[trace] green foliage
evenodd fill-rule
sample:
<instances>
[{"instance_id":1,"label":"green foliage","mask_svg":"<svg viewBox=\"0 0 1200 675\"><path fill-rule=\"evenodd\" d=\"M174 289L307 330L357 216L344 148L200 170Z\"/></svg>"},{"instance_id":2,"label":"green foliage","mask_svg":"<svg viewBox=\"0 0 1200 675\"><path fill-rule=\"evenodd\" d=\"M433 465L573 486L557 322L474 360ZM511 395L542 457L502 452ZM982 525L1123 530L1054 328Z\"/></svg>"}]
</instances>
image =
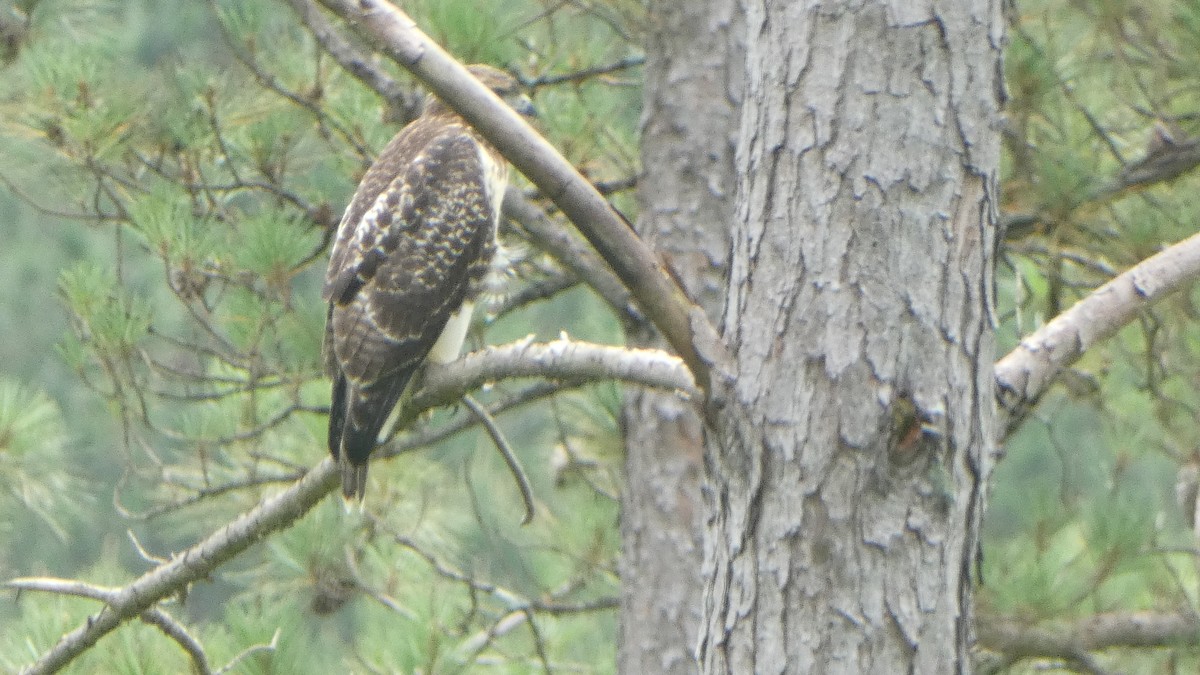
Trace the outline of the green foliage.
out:
<instances>
[{"instance_id":1,"label":"green foliage","mask_svg":"<svg viewBox=\"0 0 1200 675\"><path fill-rule=\"evenodd\" d=\"M16 515L0 521L0 535L10 538L23 527L28 527L29 516L35 517L61 540L67 537L66 521L80 517L93 498L84 485L65 465L67 437L63 415L57 404L41 391L33 391L11 380L0 378L0 511ZM8 552L0 551L0 572L10 564Z\"/></svg>"}]
</instances>

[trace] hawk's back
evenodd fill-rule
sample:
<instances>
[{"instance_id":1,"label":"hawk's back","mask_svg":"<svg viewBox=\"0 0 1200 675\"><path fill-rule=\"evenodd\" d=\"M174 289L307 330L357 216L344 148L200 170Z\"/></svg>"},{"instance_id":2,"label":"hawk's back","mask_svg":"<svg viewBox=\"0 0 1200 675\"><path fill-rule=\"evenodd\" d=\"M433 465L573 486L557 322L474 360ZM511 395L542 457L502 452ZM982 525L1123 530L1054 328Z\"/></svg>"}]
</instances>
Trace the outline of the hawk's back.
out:
<instances>
[{"instance_id":1,"label":"hawk's back","mask_svg":"<svg viewBox=\"0 0 1200 675\"><path fill-rule=\"evenodd\" d=\"M329 439L330 451L343 462L343 491L349 496L361 495L367 458L385 421L454 314L479 293L496 248L496 231L508 169L504 159L456 114L433 100L422 115L396 135L365 174L340 223L322 293L329 304L324 361L334 382Z\"/></svg>"}]
</instances>

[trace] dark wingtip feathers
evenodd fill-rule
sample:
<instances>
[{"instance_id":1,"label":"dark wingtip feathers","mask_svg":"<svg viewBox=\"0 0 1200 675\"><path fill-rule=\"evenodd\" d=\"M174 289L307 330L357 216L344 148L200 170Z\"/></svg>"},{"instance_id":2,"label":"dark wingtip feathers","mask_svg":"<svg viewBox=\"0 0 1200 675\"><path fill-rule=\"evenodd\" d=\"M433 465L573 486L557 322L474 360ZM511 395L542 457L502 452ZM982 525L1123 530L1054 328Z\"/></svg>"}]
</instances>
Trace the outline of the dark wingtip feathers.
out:
<instances>
[{"instance_id":1,"label":"dark wingtip feathers","mask_svg":"<svg viewBox=\"0 0 1200 675\"><path fill-rule=\"evenodd\" d=\"M343 499L348 503L356 501L361 503L364 497L369 464L365 462L357 465L343 458L339 462L341 471Z\"/></svg>"},{"instance_id":2,"label":"dark wingtip feathers","mask_svg":"<svg viewBox=\"0 0 1200 675\"><path fill-rule=\"evenodd\" d=\"M365 489L369 456L376 446L379 434L393 409L400 401L414 372L411 368L369 388L360 388L349 383L344 374L339 374L333 386L328 443L331 453L341 466L343 496L348 500L362 500Z\"/></svg>"}]
</instances>

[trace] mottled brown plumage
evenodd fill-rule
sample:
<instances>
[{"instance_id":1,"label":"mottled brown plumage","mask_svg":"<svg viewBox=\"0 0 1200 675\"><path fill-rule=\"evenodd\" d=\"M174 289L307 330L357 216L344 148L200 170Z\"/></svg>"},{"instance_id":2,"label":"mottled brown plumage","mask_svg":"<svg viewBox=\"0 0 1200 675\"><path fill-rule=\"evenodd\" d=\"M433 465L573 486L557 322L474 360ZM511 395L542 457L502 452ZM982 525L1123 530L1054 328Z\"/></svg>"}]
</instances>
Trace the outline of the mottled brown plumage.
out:
<instances>
[{"instance_id":1,"label":"mottled brown plumage","mask_svg":"<svg viewBox=\"0 0 1200 675\"><path fill-rule=\"evenodd\" d=\"M507 165L503 157L446 105L430 96L422 114L393 138L361 180L339 226L322 294L329 304L325 343L325 365L334 382L329 431L329 449L342 465L343 493L347 499L363 496L369 455L390 412L401 401L414 375L437 343L436 361L456 358L474 298L479 294L496 248L496 233L502 196L507 182ZM473 76L502 95L515 94L516 83L510 76L489 66L470 66Z\"/></svg>"}]
</instances>

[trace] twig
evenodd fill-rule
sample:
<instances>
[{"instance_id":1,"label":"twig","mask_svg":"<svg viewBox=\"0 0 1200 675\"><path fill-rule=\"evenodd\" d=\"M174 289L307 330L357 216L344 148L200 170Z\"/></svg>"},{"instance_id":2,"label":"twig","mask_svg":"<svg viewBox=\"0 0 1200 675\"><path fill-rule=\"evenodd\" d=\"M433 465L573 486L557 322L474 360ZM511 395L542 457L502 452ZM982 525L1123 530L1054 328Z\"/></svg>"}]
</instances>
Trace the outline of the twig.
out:
<instances>
[{"instance_id":1,"label":"twig","mask_svg":"<svg viewBox=\"0 0 1200 675\"><path fill-rule=\"evenodd\" d=\"M634 55L625 57L609 64L605 64L561 74L545 75L535 78L520 78L521 84L530 88L567 83L577 83L596 76L603 75L644 65L646 56L640 55Z\"/></svg>"},{"instance_id":2,"label":"twig","mask_svg":"<svg viewBox=\"0 0 1200 675\"><path fill-rule=\"evenodd\" d=\"M529 284L512 293L505 294L498 302L491 304L488 308L489 321L502 317L518 309L526 307L539 301L552 298L563 292L580 285L580 281L571 273L564 271L549 274L544 278Z\"/></svg>"},{"instance_id":3,"label":"twig","mask_svg":"<svg viewBox=\"0 0 1200 675\"><path fill-rule=\"evenodd\" d=\"M100 586L76 580L68 580L46 577L29 577L10 580L4 585L21 590L32 590L86 598L111 603L117 596L121 589ZM193 664L195 672L204 675L211 675L207 657L202 646L186 629L163 610L156 608L150 608L140 613L140 619L147 624L154 626L178 644L187 653Z\"/></svg>"},{"instance_id":4,"label":"twig","mask_svg":"<svg viewBox=\"0 0 1200 675\"><path fill-rule=\"evenodd\" d=\"M653 253L637 236L630 226L574 167L516 113L470 75L467 69L417 28L407 15L384 0L320 0L323 5L381 42L388 54L467 120L515 166L547 195L585 236L634 295L639 304L692 371L700 388L707 388L710 365L726 363L727 353L714 327L659 264Z\"/></svg>"},{"instance_id":5,"label":"twig","mask_svg":"<svg viewBox=\"0 0 1200 675\"><path fill-rule=\"evenodd\" d=\"M270 643L266 644L254 645L244 650L237 655L226 665L214 672L214 675L222 675L230 671L245 659L254 654L265 651L275 651L278 646L278 642L281 632L277 627Z\"/></svg>"},{"instance_id":6,"label":"twig","mask_svg":"<svg viewBox=\"0 0 1200 675\"><path fill-rule=\"evenodd\" d=\"M143 560L152 564L158 565L166 563L167 559L150 554L143 546L132 529L127 529L127 535L139 555Z\"/></svg>"},{"instance_id":7,"label":"twig","mask_svg":"<svg viewBox=\"0 0 1200 675\"><path fill-rule=\"evenodd\" d=\"M322 131L327 134L326 128L331 129L349 145L353 147L360 157L369 157L371 153L354 134L337 120L325 112L315 100L309 96L298 93L281 84L278 78L261 67L253 53L245 44L241 44L226 23L219 4L214 0L209 0L210 7L217 19L217 25L230 49L231 54L250 71L260 85L309 113ZM240 178L234 173L234 178L241 182Z\"/></svg>"},{"instance_id":8,"label":"twig","mask_svg":"<svg viewBox=\"0 0 1200 675\"><path fill-rule=\"evenodd\" d=\"M324 50L332 56L337 63L354 77L384 98L388 105L403 112L406 121L415 118L422 102L422 96L405 88L387 72L373 63L371 56L359 50L329 22L311 0L287 0Z\"/></svg>"},{"instance_id":9,"label":"twig","mask_svg":"<svg viewBox=\"0 0 1200 675\"><path fill-rule=\"evenodd\" d=\"M1191 282L1200 274L1200 235L1194 235L1141 262L1097 289L1022 341L1016 348L997 362L995 372L1002 417L1000 428L1010 432L1019 426L1025 415L1062 369L1075 361L1092 345L1110 336L1149 306Z\"/></svg>"},{"instance_id":10,"label":"twig","mask_svg":"<svg viewBox=\"0 0 1200 675\"><path fill-rule=\"evenodd\" d=\"M478 419L473 415L468 414L460 416L441 427L423 429L406 434L376 450L372 457L385 458L441 442L478 424ZM489 409L489 413L495 416L514 408L537 401L562 391L566 388L551 382L539 382L492 405Z\"/></svg>"},{"instance_id":11,"label":"twig","mask_svg":"<svg viewBox=\"0 0 1200 675\"><path fill-rule=\"evenodd\" d=\"M140 619L144 622L154 626L177 643L188 655L192 662L194 671L199 675L211 675L212 671L209 666L207 657L201 644L179 623L162 610L155 608L141 612Z\"/></svg>"},{"instance_id":12,"label":"twig","mask_svg":"<svg viewBox=\"0 0 1200 675\"><path fill-rule=\"evenodd\" d=\"M487 431L497 449L503 458L518 487L521 495L525 511L521 525L526 525L531 522L535 514L535 507L533 491L528 477L514 451L496 422L485 407L468 394L462 397L463 402L480 421Z\"/></svg>"}]
</instances>

